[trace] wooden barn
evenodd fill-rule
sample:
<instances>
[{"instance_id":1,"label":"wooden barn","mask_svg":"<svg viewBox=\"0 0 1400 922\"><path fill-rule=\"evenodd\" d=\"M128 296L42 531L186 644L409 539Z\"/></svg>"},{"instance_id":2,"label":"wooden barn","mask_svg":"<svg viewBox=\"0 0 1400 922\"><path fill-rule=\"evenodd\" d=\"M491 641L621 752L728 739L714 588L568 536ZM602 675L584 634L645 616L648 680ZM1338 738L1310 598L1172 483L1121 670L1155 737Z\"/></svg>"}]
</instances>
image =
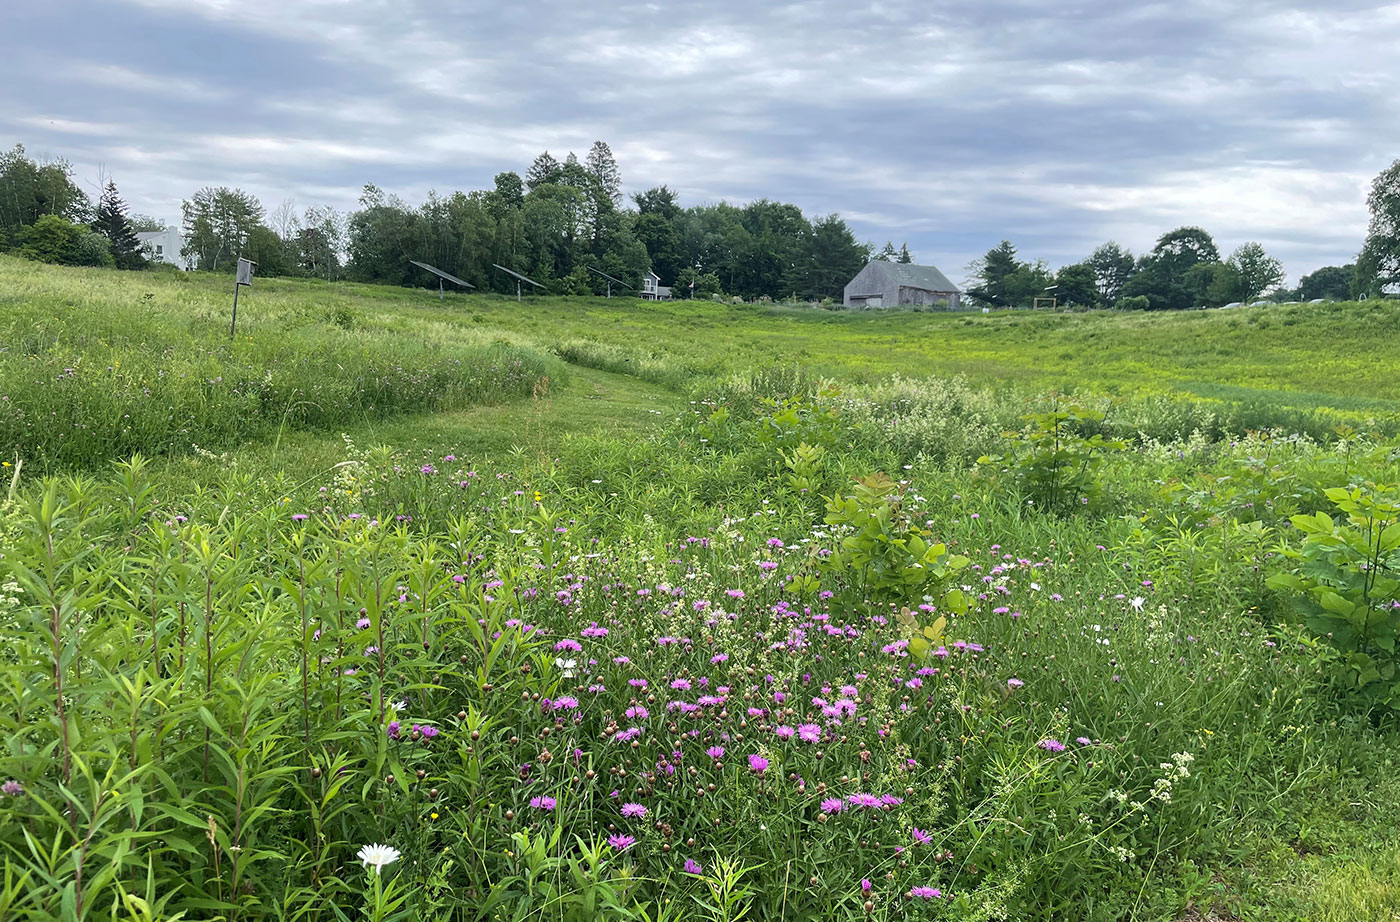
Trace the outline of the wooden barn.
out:
<instances>
[{"instance_id":1,"label":"wooden barn","mask_svg":"<svg viewBox=\"0 0 1400 922\"><path fill-rule=\"evenodd\" d=\"M875 260L870 262L845 286L843 304L848 307L867 308L910 307L917 309L953 310L960 308L960 291L935 267Z\"/></svg>"}]
</instances>

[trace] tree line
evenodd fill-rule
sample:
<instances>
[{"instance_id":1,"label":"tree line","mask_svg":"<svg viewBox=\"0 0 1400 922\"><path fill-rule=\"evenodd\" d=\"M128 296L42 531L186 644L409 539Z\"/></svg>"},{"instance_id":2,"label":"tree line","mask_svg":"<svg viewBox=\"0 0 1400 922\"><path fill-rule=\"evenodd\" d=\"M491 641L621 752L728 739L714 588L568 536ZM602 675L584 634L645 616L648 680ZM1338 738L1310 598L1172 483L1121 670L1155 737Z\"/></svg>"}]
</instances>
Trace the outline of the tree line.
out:
<instances>
[{"instance_id":1,"label":"tree line","mask_svg":"<svg viewBox=\"0 0 1400 922\"><path fill-rule=\"evenodd\" d=\"M1399 159L1375 178L1368 199L1370 222L1365 242L1355 262L1340 266L1326 266L1302 277L1295 288L1285 287L1281 263L1256 242L1246 242L1224 258L1208 231L1196 226L1182 226L1160 236L1151 251L1138 256L1111 240L1081 261L1052 272L1044 260L1031 262L1020 259L1014 245L1006 239L969 265L969 298L984 305L1002 307L1031 307L1038 298L1053 298L1057 304L1090 308L1109 307L1158 310L1214 307L1266 297L1276 301L1354 298L1400 293L1400 163Z\"/></svg>"},{"instance_id":2,"label":"tree line","mask_svg":"<svg viewBox=\"0 0 1400 922\"><path fill-rule=\"evenodd\" d=\"M522 174L512 171L497 174L490 189L430 195L416 206L371 184L363 188L358 208L348 214L317 205L300 211L287 201L269 213L256 196L235 187L205 187L182 204L183 254L195 269L231 272L240 256L255 260L260 276L299 276L405 285L435 284L436 280L409 260L425 261L486 291L514 291L514 280L494 268L495 263L530 276L556 294L601 294L609 285L602 272L639 291L649 270L680 296L735 295L746 299L792 297L807 299L840 298L844 286L872 256L873 245L859 242L838 214L809 218L795 205L762 199L740 207L726 203L681 207L674 190L662 185L634 195L629 208L621 193L621 172L607 143L598 140L582 161L571 152L561 161L545 151ZM111 265L139 269L142 255L133 235L148 222L129 218L113 184L96 210L73 181L67 162L35 163L17 146L0 164L0 198L22 200L22 207L0 210L0 246L37 259L76 265ZM909 261L907 246L898 254L888 243L885 250Z\"/></svg>"},{"instance_id":3,"label":"tree line","mask_svg":"<svg viewBox=\"0 0 1400 922\"><path fill-rule=\"evenodd\" d=\"M205 187L182 203L183 254L195 269L231 272L239 256L257 261L258 273L409 285L436 283L409 259L430 263L486 291L513 292L515 281L492 266L497 263L532 277L557 294L596 294L608 286L600 271L637 290L649 270L679 295L814 299L839 298L845 285L870 259L913 262L907 246L861 244L838 214L809 218L795 205L762 199L740 206L722 203L682 207L674 190L663 184L632 196L630 207L621 194L621 171L607 143L597 140L582 161L572 151L561 161L544 151L524 173L498 173L490 189L436 194L415 207L371 184L364 187L356 210L347 214L325 205L299 210L288 200L269 213L256 196L234 187ZM1210 234L1198 226L1181 227L1163 234L1149 252L1137 256L1110 240L1083 260L1053 272L1044 261L1026 262L1006 239L970 265L969 299L990 306L1021 307L1048 296L1063 305L1163 309L1215 306L1261 297L1304 300L1382 294L1400 289L1400 163L1399 159L1375 179L1368 201L1371 219L1364 246L1353 264L1320 268L1286 290L1280 262L1250 241L1223 258ZM142 230L161 230L162 222L129 213L113 182L105 181L95 205L76 183L67 161L36 162L18 145L0 156L0 249L55 263L141 269L151 260L135 235Z\"/></svg>"},{"instance_id":4,"label":"tree line","mask_svg":"<svg viewBox=\"0 0 1400 922\"><path fill-rule=\"evenodd\" d=\"M1005 239L968 267L973 283L966 294L984 305L1003 307L1031 307L1038 298L1053 299L1056 305L1101 308L1168 310L1242 303L1266 296L1272 300L1346 299L1371 292L1380 293L1385 286L1358 274L1356 264L1323 267L1303 277L1296 288L1284 288L1281 263L1256 242L1244 243L1224 259L1210 234L1200 227L1186 226L1162 234L1151 251L1137 257L1113 240L1098 247L1086 259L1051 272L1043 260L1032 263L1019 259L1014 245Z\"/></svg>"}]
</instances>

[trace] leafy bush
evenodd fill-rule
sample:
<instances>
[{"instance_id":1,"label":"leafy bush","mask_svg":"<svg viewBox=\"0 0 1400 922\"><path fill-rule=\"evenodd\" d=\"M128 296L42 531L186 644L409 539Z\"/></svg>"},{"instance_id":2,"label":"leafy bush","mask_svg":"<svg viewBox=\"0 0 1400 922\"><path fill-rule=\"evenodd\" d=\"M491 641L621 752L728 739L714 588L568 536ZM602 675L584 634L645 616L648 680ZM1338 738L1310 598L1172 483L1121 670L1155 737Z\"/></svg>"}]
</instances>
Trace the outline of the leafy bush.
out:
<instances>
[{"instance_id":1,"label":"leafy bush","mask_svg":"<svg viewBox=\"0 0 1400 922\"><path fill-rule=\"evenodd\" d=\"M1087 507L1099 497L1100 485L1097 474L1106 453L1124 450L1124 441L1105 438L1101 432L1090 431L1104 422L1105 412L1053 398L1050 409L1023 417L1029 424L1026 431L1007 433L1012 448L1006 456L989 456L979 459L979 463L997 467L1002 474L1010 475L1024 498L1036 508L1048 512L1070 512Z\"/></svg>"},{"instance_id":2,"label":"leafy bush","mask_svg":"<svg viewBox=\"0 0 1400 922\"><path fill-rule=\"evenodd\" d=\"M905 487L880 473L857 480L851 494L829 498L825 522L832 527L838 546L825 560L825 568L832 572L850 574L878 599L892 602L921 601L926 595L939 598L939 603L958 615L967 609L961 590L953 589L944 594L943 587L954 574L970 565L966 557L950 553L946 545L932 539L927 529L915 523L906 504Z\"/></svg>"},{"instance_id":3,"label":"leafy bush","mask_svg":"<svg viewBox=\"0 0 1400 922\"><path fill-rule=\"evenodd\" d=\"M1292 516L1292 523L1304 536L1301 548L1285 548L1286 557L1297 562L1289 571L1269 578L1269 586L1289 594L1307 626L1338 653L1337 674L1343 687L1370 702L1400 709L1400 656L1396 649L1400 623L1400 488L1372 483L1361 487L1331 488L1325 493L1346 519L1341 523L1322 512Z\"/></svg>"}]
</instances>

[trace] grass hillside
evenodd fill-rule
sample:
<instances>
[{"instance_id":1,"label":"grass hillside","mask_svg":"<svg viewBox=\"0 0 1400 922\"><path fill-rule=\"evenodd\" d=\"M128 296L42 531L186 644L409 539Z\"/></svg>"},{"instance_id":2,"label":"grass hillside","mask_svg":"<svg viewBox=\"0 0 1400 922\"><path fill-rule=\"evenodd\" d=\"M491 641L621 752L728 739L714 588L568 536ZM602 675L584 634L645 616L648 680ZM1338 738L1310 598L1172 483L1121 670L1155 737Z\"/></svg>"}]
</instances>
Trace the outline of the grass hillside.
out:
<instances>
[{"instance_id":1,"label":"grass hillside","mask_svg":"<svg viewBox=\"0 0 1400 922\"><path fill-rule=\"evenodd\" d=\"M238 336L228 339L229 278L51 268L0 256L0 628L0 919L531 922L843 919L1341 922L1400 919L1400 460L1395 303L1290 306L1184 314L855 314L794 307L450 296L424 291L261 279L240 298Z\"/></svg>"}]
</instances>

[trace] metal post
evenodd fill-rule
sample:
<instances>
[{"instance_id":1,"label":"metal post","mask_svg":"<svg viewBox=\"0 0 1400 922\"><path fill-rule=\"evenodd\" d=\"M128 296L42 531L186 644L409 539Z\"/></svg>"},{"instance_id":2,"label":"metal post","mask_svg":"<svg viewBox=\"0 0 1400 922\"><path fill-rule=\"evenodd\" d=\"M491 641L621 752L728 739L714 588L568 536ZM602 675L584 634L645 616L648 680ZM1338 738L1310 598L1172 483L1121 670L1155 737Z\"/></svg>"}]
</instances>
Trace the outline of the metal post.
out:
<instances>
[{"instance_id":1,"label":"metal post","mask_svg":"<svg viewBox=\"0 0 1400 922\"><path fill-rule=\"evenodd\" d=\"M521 300L521 283L517 280L517 298L518 304Z\"/></svg>"},{"instance_id":2,"label":"metal post","mask_svg":"<svg viewBox=\"0 0 1400 922\"><path fill-rule=\"evenodd\" d=\"M441 278L439 280L439 296L441 302L444 298L443 291L443 282Z\"/></svg>"},{"instance_id":3,"label":"metal post","mask_svg":"<svg viewBox=\"0 0 1400 922\"><path fill-rule=\"evenodd\" d=\"M232 320L230 330L230 340L234 339L235 335L237 312L237 308L240 285L236 282L235 285L235 296L233 304Z\"/></svg>"}]
</instances>

